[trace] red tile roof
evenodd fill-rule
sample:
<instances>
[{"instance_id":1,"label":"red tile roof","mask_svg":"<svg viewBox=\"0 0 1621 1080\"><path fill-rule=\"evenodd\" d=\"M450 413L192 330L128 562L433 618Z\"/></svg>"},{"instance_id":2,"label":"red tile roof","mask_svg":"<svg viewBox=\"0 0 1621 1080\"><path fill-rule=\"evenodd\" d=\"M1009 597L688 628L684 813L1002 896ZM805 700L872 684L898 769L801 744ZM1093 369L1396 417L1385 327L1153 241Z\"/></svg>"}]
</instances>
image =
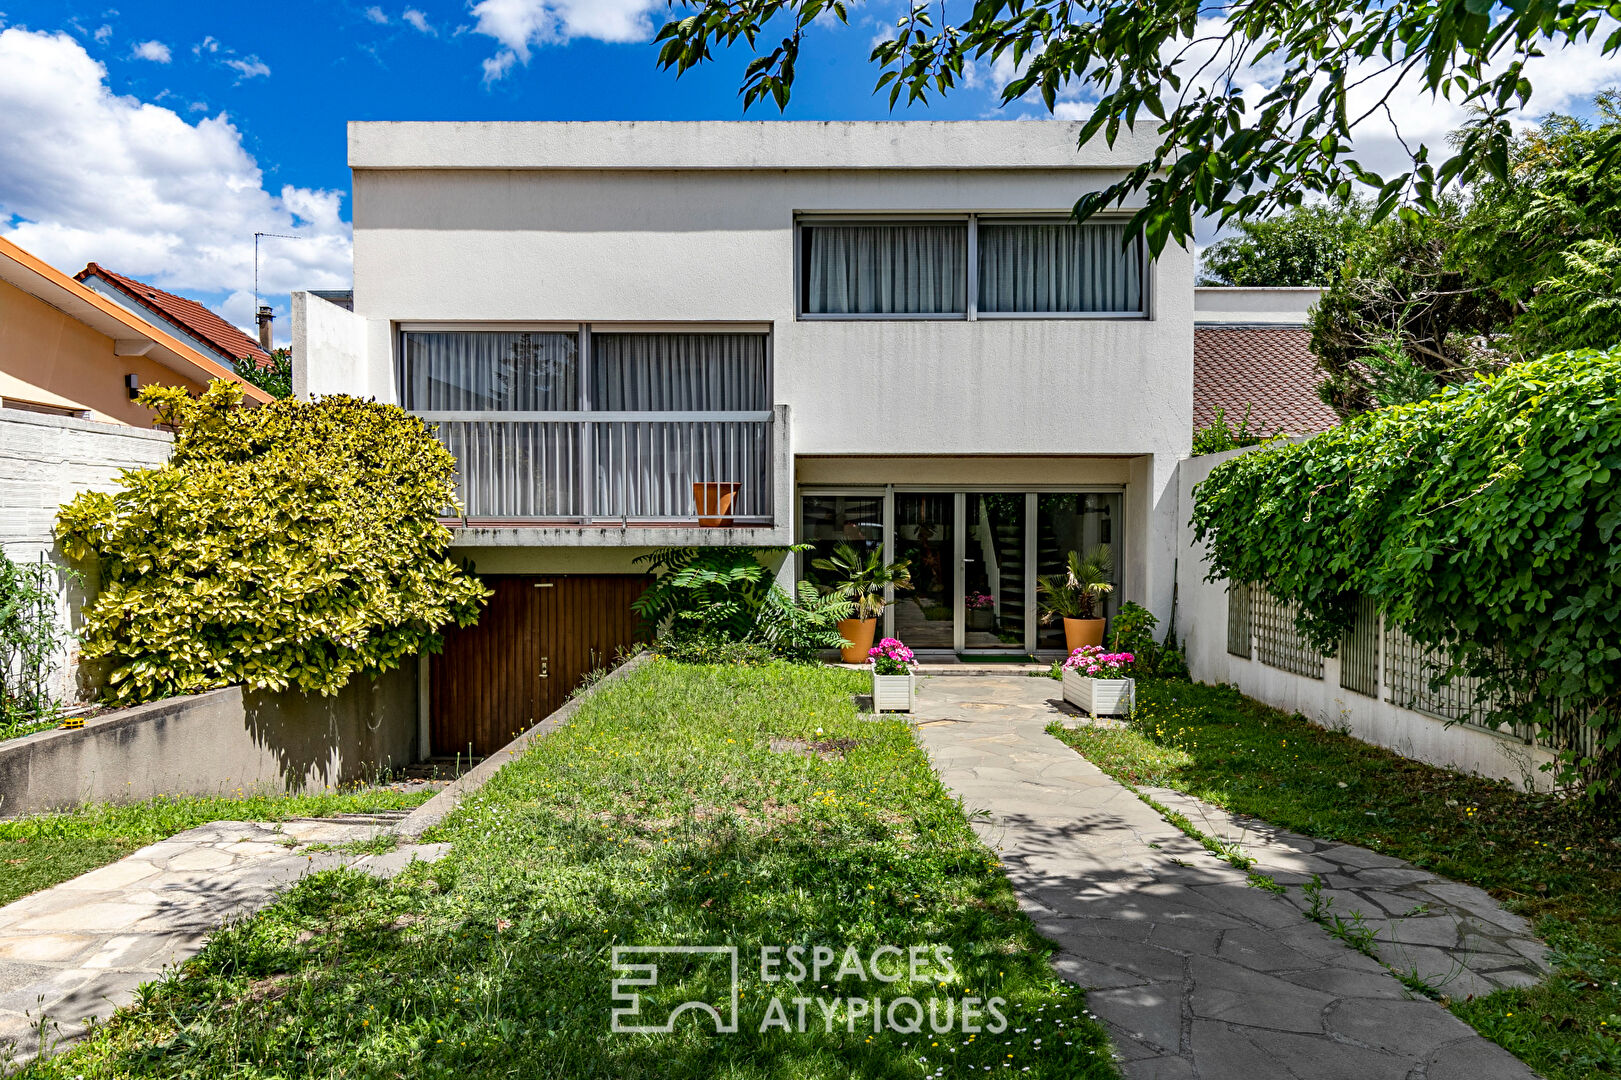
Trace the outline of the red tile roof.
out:
<instances>
[{"instance_id":1,"label":"red tile roof","mask_svg":"<svg viewBox=\"0 0 1621 1080\"><path fill-rule=\"evenodd\" d=\"M139 281L110 271L92 262L74 278L81 282L92 276L102 279L140 305L176 325L211 348L228 364L238 358L249 357L262 364L271 358L255 338L251 337L200 303L159 289Z\"/></svg>"},{"instance_id":2,"label":"red tile roof","mask_svg":"<svg viewBox=\"0 0 1621 1080\"><path fill-rule=\"evenodd\" d=\"M1247 405L1250 409L1250 428L1269 434L1316 434L1338 424L1337 414L1317 396L1318 374L1309 348L1310 332L1299 326L1280 327L1197 325L1194 332L1194 428L1210 424L1216 408L1223 408L1229 424L1236 427Z\"/></svg>"}]
</instances>

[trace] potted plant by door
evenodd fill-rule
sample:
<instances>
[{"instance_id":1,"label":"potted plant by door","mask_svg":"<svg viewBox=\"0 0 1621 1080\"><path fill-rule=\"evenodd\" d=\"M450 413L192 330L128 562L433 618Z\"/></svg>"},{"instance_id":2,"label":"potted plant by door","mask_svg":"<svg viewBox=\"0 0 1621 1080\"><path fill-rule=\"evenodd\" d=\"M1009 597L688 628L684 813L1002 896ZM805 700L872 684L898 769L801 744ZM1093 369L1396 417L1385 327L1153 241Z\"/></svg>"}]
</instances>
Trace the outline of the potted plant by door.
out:
<instances>
[{"instance_id":1,"label":"potted plant by door","mask_svg":"<svg viewBox=\"0 0 1621 1080\"><path fill-rule=\"evenodd\" d=\"M912 712L915 705L915 676L912 670L916 663L912 651L896 638L885 638L869 651L873 675L873 712L893 711Z\"/></svg>"},{"instance_id":2,"label":"potted plant by door","mask_svg":"<svg viewBox=\"0 0 1621 1080\"><path fill-rule=\"evenodd\" d=\"M811 565L831 577L819 587L826 593L844 593L856 606L852 618L838 621L837 628L840 636L851 644L841 650L843 663L860 664L868 659L875 635L877 618L886 606L886 589L904 590L912 587L908 560L900 560L887 564L882 561L881 551L875 550L864 556L852 543L840 541L828 557L812 559Z\"/></svg>"},{"instance_id":3,"label":"potted plant by door","mask_svg":"<svg viewBox=\"0 0 1621 1080\"><path fill-rule=\"evenodd\" d=\"M1105 625L1102 609L1102 598L1113 589L1113 551L1106 545L1100 545L1083 554L1073 550L1067 555L1067 573L1040 577L1037 581L1041 621L1046 624L1061 617L1064 626L1067 652L1084 646L1102 645Z\"/></svg>"},{"instance_id":4,"label":"potted plant by door","mask_svg":"<svg viewBox=\"0 0 1621 1080\"><path fill-rule=\"evenodd\" d=\"M1134 704L1134 679L1129 675L1135 658L1132 653L1105 653L1101 646L1089 645L1076 648L1063 663L1062 687L1064 700L1094 716L1129 716Z\"/></svg>"}]
</instances>

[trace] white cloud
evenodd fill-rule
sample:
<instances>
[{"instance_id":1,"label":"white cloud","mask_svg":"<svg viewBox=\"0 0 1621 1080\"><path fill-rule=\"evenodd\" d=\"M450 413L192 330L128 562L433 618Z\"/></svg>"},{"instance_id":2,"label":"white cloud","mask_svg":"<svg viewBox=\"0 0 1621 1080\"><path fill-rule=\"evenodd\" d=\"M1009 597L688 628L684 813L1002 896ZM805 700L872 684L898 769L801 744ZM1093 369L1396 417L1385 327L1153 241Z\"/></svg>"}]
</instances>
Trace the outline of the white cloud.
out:
<instances>
[{"instance_id":1,"label":"white cloud","mask_svg":"<svg viewBox=\"0 0 1621 1080\"><path fill-rule=\"evenodd\" d=\"M93 37L98 44L104 44L112 37L113 29L109 24L103 24L94 32Z\"/></svg>"},{"instance_id":2,"label":"white cloud","mask_svg":"<svg viewBox=\"0 0 1621 1080\"><path fill-rule=\"evenodd\" d=\"M167 45L157 40L149 40L135 45L132 54L135 58L147 60L163 64L169 64L172 58L171 51Z\"/></svg>"},{"instance_id":3,"label":"white cloud","mask_svg":"<svg viewBox=\"0 0 1621 1080\"><path fill-rule=\"evenodd\" d=\"M471 8L476 21L472 31L494 38L501 46L497 53L483 62L486 81L495 81L505 76L517 62L528 64L532 46L564 42L581 37L616 43L645 41L654 32L649 12L662 5L659 0L480 0Z\"/></svg>"},{"instance_id":4,"label":"white cloud","mask_svg":"<svg viewBox=\"0 0 1621 1080\"><path fill-rule=\"evenodd\" d=\"M227 315L252 331L253 232L292 233L308 239L263 243L259 274L262 291L282 310L291 289L345 287L351 278L351 228L342 218L342 192L287 186L268 192L256 160L244 149L241 133L223 113L190 123L169 109L112 92L105 68L68 35L0 29L0 224L0 234L71 274L91 260L182 294L247 295L246 308L235 302Z\"/></svg>"},{"instance_id":5,"label":"white cloud","mask_svg":"<svg viewBox=\"0 0 1621 1080\"><path fill-rule=\"evenodd\" d=\"M388 15L379 7L374 5L366 8L364 12L365 17L372 22L381 25L387 25L390 21Z\"/></svg>"},{"instance_id":6,"label":"white cloud","mask_svg":"<svg viewBox=\"0 0 1621 1080\"><path fill-rule=\"evenodd\" d=\"M221 61L224 65L238 72L238 83L258 77L268 77L271 73L271 69L255 55L250 55L246 57L234 57Z\"/></svg>"},{"instance_id":7,"label":"white cloud","mask_svg":"<svg viewBox=\"0 0 1621 1080\"><path fill-rule=\"evenodd\" d=\"M194 55L201 56L204 52L211 54L217 53L221 47L219 41L210 35L208 35L200 42L193 46L193 50Z\"/></svg>"},{"instance_id":8,"label":"white cloud","mask_svg":"<svg viewBox=\"0 0 1621 1080\"><path fill-rule=\"evenodd\" d=\"M428 21L426 16L422 11L409 7L404 10L401 19L420 32L428 35L437 36L437 31Z\"/></svg>"}]
</instances>

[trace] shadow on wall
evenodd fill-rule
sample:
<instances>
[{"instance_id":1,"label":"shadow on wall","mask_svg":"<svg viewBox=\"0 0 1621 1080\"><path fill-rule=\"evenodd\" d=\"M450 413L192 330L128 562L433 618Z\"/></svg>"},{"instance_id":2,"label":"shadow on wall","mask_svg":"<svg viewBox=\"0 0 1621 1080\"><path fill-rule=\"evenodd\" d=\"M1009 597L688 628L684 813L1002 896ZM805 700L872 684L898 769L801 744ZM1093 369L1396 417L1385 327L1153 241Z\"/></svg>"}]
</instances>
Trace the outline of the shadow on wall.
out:
<instances>
[{"instance_id":1,"label":"shadow on wall","mask_svg":"<svg viewBox=\"0 0 1621 1080\"><path fill-rule=\"evenodd\" d=\"M317 790L368 779L379 771L415 761L417 749L417 678L415 661L408 659L404 666L369 678L358 676L332 696L291 691L242 691L242 725L252 744L272 760L284 790Z\"/></svg>"}]
</instances>

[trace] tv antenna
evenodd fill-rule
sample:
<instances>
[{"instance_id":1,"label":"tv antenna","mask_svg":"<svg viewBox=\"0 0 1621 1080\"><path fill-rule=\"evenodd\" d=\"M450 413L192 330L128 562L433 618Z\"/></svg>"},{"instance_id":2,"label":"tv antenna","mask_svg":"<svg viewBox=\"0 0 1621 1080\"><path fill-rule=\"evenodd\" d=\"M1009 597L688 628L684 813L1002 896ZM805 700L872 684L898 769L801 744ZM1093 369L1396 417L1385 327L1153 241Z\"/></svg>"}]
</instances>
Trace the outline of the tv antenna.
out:
<instances>
[{"instance_id":1,"label":"tv antenna","mask_svg":"<svg viewBox=\"0 0 1621 1080\"><path fill-rule=\"evenodd\" d=\"M260 305L259 276L259 243L261 238L306 239L302 236L287 234L277 234L265 232L254 232L254 275L255 297L255 311Z\"/></svg>"}]
</instances>

